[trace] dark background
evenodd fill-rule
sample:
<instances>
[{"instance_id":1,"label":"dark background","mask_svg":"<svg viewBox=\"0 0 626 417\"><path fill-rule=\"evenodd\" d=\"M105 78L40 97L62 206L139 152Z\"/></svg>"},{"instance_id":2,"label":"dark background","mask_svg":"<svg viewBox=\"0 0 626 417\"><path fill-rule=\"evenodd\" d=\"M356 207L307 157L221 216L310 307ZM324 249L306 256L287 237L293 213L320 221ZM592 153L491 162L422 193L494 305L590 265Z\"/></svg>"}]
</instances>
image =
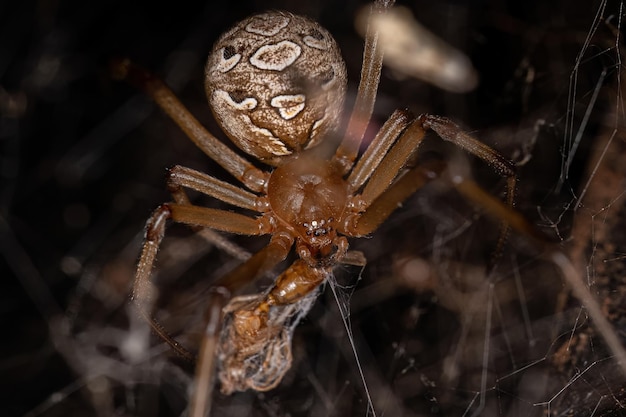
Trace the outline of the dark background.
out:
<instances>
[{"instance_id":1,"label":"dark background","mask_svg":"<svg viewBox=\"0 0 626 417\"><path fill-rule=\"evenodd\" d=\"M169 198L164 185L165 168L180 163L229 180L149 100L130 86L110 79L106 64L111 57L129 57L163 77L193 113L214 133L219 132L205 103L202 78L204 61L216 37L233 23L256 11L285 9L313 17L335 35L348 64L350 103L359 77L362 42L352 26L355 13L367 2L355 1L178 2L62 1L0 2L0 272L1 276L0 409L2 415L179 415L184 408L185 388L194 371L162 349L151 350L149 359L133 364L119 352L129 325L125 305L146 218L155 207ZM568 103L568 91L575 62L601 4L596 1L402 1L424 25L471 58L482 80L476 92L456 95L385 70L374 120L379 124L396 108L447 115L516 162L532 156L520 170L518 209L555 238L567 237L570 214L566 207L578 185L588 149L616 95L616 38L609 25L600 24L580 64L575 104ZM397 283L398 265L417 256L436 268L475 268L484 279L484 267L497 238L497 225L443 186L433 186L411 200L371 238L355 242L354 248L364 251L370 263L364 270L343 268L337 272L352 306L352 321L362 362L370 374L378 413L436 415L457 415L476 409L482 360L458 359L460 375L450 380L441 375L454 345L481 351L484 332L477 331L476 342L460 342L468 321L486 322L483 315L475 318L440 304L429 283L417 291ZM295 335L294 369L278 389L267 394L246 393L227 398L218 394L215 415L365 415L365 396L329 290ZM193 239L184 228L173 227L161 256L164 321L170 330L193 344L194 337L182 334L199 327L204 292L213 277L236 264L232 258ZM490 353L490 376L516 375L489 392L483 415L542 415L546 408L532 403L546 401L564 380L557 379L534 396L517 392L536 374L550 374L549 356L552 332L531 348L519 327L520 308L501 301L501 317L493 319L494 339L511 338L503 355L494 344ZM534 260L535 254L521 238L513 238L501 263L499 279L507 280L520 270L530 295L524 302L536 329L568 327L551 317L561 281ZM577 127L603 70L608 75L591 115L570 179L557 191L568 112L575 110ZM480 162L470 160L479 182L496 195L501 195L503 182ZM264 240L235 238L236 242L252 252L262 246ZM426 146L442 155L456 154L454 149L435 142ZM527 373L517 370L535 358L542 362ZM604 18L619 13L618 3L607 4ZM459 239L436 240L461 230ZM510 264L513 252L526 267Z\"/></svg>"}]
</instances>

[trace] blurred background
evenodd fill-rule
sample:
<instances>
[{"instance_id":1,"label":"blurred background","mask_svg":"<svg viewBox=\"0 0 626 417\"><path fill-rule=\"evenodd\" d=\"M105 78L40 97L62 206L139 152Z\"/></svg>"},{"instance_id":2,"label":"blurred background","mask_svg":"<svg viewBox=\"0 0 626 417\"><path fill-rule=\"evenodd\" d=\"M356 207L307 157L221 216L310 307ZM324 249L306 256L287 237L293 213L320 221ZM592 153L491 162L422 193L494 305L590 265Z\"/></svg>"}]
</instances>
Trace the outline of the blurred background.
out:
<instances>
[{"instance_id":1,"label":"blurred background","mask_svg":"<svg viewBox=\"0 0 626 417\"><path fill-rule=\"evenodd\" d=\"M155 337L142 355L128 355L128 341L143 328L127 310L128 294L141 244L145 220L160 203L170 200L164 182L166 168L180 163L230 181L230 177L201 153L140 91L111 79L106 66L111 57L128 57L164 78L195 116L222 139L203 95L203 65L214 41L228 26L257 11L284 9L315 18L336 37L348 65L350 106L358 83L363 42L353 22L364 1L330 1L148 2L0 1L0 320L3 336L0 345L0 408L4 416L181 415L186 407L186 390L193 377L193 366L177 358ZM622 415L625 389L598 337L585 327L584 311L565 294L559 272L539 259L536 248L514 233L491 274L486 268L497 241L499 225L442 183L434 182L413 197L374 234L351 245L369 258L366 268L338 267L336 273L342 311L351 311L352 333L377 415L470 416L592 415ZM475 89L466 93L451 92L385 68L371 132L398 107L447 116L519 165L517 208L553 241L567 241L576 215L575 205L593 146L608 132L619 132L622 2L579 1L449 0L439 1L399 1L429 30L469 58L479 78ZM216 394L214 415L295 416L372 415L335 299L329 289L294 333L294 365L279 388L268 393ZM182 227L171 226L163 247L155 279L161 291L157 314L168 330L195 351L207 292L213 280L240 262ZM491 194L503 197L504 181L486 165L431 137L417 159L445 158L453 168L468 172ZM583 339L581 361L553 359L568 338ZM252 252L264 246L266 239L228 237L232 243ZM198 204L220 207L217 202L193 196ZM574 384L591 363L585 385ZM624 319L619 315L614 322L624 336Z\"/></svg>"}]
</instances>

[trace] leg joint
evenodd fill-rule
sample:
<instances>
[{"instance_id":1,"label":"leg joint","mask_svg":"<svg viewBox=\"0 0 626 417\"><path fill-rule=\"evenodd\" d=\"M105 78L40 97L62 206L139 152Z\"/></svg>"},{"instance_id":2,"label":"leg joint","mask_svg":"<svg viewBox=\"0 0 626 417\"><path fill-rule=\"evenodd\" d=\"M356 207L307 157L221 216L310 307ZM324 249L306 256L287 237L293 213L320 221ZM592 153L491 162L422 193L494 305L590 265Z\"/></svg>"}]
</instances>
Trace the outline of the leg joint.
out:
<instances>
[{"instance_id":1,"label":"leg joint","mask_svg":"<svg viewBox=\"0 0 626 417\"><path fill-rule=\"evenodd\" d=\"M171 210L168 204L163 204L156 209L148 220L146 226L146 234L145 238L148 241L159 243L162 239L164 234L165 226L166 221L171 218Z\"/></svg>"}]
</instances>

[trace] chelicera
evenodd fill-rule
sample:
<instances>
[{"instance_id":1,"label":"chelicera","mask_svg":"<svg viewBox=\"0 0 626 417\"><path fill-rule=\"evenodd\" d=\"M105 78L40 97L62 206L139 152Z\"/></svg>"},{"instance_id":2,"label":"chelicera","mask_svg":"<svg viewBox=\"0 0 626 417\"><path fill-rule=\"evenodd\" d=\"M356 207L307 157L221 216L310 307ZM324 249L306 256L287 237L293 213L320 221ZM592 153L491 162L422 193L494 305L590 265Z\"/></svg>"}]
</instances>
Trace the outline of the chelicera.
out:
<instances>
[{"instance_id":1,"label":"chelicera","mask_svg":"<svg viewBox=\"0 0 626 417\"><path fill-rule=\"evenodd\" d=\"M346 86L346 69L336 42L326 30L310 19L283 12L269 12L250 17L235 25L217 41L206 65L206 91L214 116L227 136L244 152L271 168L263 171L219 141L200 124L160 80L127 60L114 63L114 72L145 90L201 150L241 182L243 188L180 165L170 169L167 182L174 201L160 206L149 218L132 294L133 301L154 330L182 356L194 360L195 356L173 339L151 315L152 289L150 275L168 220L198 227L245 235L270 235L269 244L216 283L209 305L207 333L199 355L198 373L208 373L204 385L209 386L216 366L223 393L249 389L269 390L278 384L291 363L290 332L314 301L319 288L339 263L365 265L363 254L349 250L348 239L370 235L408 197L441 171L441 165L405 167L429 129L485 161L508 180L507 204L513 204L515 183L514 165L495 151L464 132L449 119L431 115L414 117L405 111L394 111L359 158L360 145L373 110L383 58L374 30L366 34L362 72L356 102L343 133L339 129ZM294 246L299 258L277 277L273 287L263 293L237 297L226 304L232 294L285 259ZM256 216L197 206L191 203L184 189L195 190L236 207L256 212ZM373 5L372 14L386 13L394 1L378 1ZM200 382L197 391L204 391Z\"/></svg>"}]
</instances>

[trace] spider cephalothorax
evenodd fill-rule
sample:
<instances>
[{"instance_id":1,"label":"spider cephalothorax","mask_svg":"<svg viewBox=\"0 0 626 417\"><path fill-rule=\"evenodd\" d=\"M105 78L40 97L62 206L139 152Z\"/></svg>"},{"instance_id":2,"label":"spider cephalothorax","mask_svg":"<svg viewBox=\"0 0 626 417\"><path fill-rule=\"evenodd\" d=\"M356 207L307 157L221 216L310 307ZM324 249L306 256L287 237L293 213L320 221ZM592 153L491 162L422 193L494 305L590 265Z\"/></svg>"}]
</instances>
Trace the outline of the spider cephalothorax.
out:
<instances>
[{"instance_id":1,"label":"spider cephalothorax","mask_svg":"<svg viewBox=\"0 0 626 417\"><path fill-rule=\"evenodd\" d=\"M284 228L288 228L290 233L295 237L300 257L311 262L311 266L326 264L330 261L335 262L339 260L336 255L342 256L348 248L342 238L337 236L338 227L344 215L348 201L348 184L344 181L338 168L331 162L317 159L314 155L298 155L290 158L273 171L268 183L268 195L273 214Z\"/></svg>"}]
</instances>

